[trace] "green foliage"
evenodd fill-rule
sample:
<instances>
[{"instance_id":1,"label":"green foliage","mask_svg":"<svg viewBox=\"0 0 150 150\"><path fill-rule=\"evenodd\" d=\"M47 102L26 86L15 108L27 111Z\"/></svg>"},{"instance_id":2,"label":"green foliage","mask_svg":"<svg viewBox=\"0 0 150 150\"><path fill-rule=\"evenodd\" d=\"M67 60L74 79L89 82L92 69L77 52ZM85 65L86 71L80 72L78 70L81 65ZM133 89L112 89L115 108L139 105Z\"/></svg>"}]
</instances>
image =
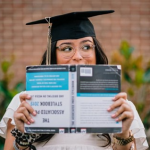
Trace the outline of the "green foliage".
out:
<instances>
[{"instance_id":1,"label":"green foliage","mask_svg":"<svg viewBox=\"0 0 150 150\"><path fill-rule=\"evenodd\" d=\"M9 71L13 63L14 59L11 59L11 61L5 61L1 62L1 68L0 68L3 75L1 80L0 78L0 111L1 109L0 114L0 121L5 112L7 107L11 101L14 96L21 91L23 91L25 88L23 82L19 82L15 84L13 88L9 89L11 88L9 86L14 76L14 74L13 73ZM3 147L4 139L0 138L0 150L4 148Z\"/></svg>"},{"instance_id":2,"label":"green foliage","mask_svg":"<svg viewBox=\"0 0 150 150\"><path fill-rule=\"evenodd\" d=\"M123 55L126 60L130 59L133 51L134 51L134 48L132 47L130 47L129 43L128 43L125 41L123 41L120 48L120 53Z\"/></svg>"},{"instance_id":3,"label":"green foliage","mask_svg":"<svg viewBox=\"0 0 150 150\"><path fill-rule=\"evenodd\" d=\"M147 67L146 70L145 74L144 75L144 82L146 83L150 83L150 62L149 62Z\"/></svg>"},{"instance_id":4,"label":"green foliage","mask_svg":"<svg viewBox=\"0 0 150 150\"><path fill-rule=\"evenodd\" d=\"M3 150L4 148L4 140L1 136L0 138L0 150Z\"/></svg>"},{"instance_id":5,"label":"green foliage","mask_svg":"<svg viewBox=\"0 0 150 150\"><path fill-rule=\"evenodd\" d=\"M136 106L137 109L143 121L144 125L147 130L150 128L150 111L147 110L150 110L150 94L149 96L150 90L150 60L148 63L144 63L143 58L141 55L136 57L133 57L134 49L128 42L124 41L123 41L120 46L119 50L115 51L112 56L112 60L111 63L114 64L120 64L122 67L122 91L126 91L128 95L128 99L131 99Z\"/></svg>"}]
</instances>

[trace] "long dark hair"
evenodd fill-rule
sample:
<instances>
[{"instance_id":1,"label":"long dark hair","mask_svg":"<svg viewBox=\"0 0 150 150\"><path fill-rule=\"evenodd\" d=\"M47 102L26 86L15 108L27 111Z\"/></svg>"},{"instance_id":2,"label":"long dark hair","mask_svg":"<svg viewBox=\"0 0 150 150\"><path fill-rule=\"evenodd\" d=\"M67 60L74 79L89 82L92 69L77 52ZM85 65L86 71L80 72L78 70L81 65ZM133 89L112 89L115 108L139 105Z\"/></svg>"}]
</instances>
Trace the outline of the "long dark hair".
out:
<instances>
[{"instance_id":1,"label":"long dark hair","mask_svg":"<svg viewBox=\"0 0 150 150\"><path fill-rule=\"evenodd\" d=\"M93 38L94 44L95 44L96 60L96 64L108 64L108 60L107 57L103 51L101 46L98 40L94 37ZM56 43L58 42L53 42L51 46L51 64L57 64L56 57ZM41 142L50 140L54 135L55 134L42 134L40 138L35 141L36 142ZM103 136L107 139L108 143L105 145L103 146L105 147L110 145L111 143L111 139L109 135L110 134L102 134L102 136ZM46 50L45 53L44 53L41 61L41 65L46 65ZM101 134L98 134L98 138L100 135Z\"/></svg>"}]
</instances>

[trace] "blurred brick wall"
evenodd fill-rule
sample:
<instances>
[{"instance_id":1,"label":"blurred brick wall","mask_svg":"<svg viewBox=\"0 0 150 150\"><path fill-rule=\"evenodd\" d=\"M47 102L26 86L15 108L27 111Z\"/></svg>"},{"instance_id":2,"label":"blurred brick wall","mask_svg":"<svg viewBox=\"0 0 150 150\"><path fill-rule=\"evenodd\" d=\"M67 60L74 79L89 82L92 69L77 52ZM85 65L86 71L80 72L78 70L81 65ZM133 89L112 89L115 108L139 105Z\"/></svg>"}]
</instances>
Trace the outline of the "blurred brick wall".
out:
<instances>
[{"instance_id":1,"label":"blurred brick wall","mask_svg":"<svg viewBox=\"0 0 150 150\"><path fill-rule=\"evenodd\" d=\"M12 83L14 83L20 80L25 81L25 66L30 65L35 65L40 64L41 56L46 49L47 29L47 25L26 26L25 23L35 20L41 19L48 16L52 16L75 11L102 10L107 10L111 9L115 10L115 13L91 18L96 30L97 37L101 43L109 59L111 57L112 51L118 49L121 41L125 40L129 41L132 46L137 50L133 53L136 55L142 54L144 57L144 61L147 62L150 58L150 0L0 0L0 61L5 60L9 60L13 54L15 57L15 61L11 70L14 70L15 76Z\"/></svg>"}]
</instances>

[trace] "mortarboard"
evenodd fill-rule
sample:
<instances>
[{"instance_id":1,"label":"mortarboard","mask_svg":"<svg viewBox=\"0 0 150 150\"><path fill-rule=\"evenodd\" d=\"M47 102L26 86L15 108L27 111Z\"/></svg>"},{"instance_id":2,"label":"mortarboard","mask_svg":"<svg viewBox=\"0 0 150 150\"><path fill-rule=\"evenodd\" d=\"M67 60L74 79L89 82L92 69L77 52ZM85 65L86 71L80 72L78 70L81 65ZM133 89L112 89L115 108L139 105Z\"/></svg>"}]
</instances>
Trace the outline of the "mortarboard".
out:
<instances>
[{"instance_id":1,"label":"mortarboard","mask_svg":"<svg viewBox=\"0 0 150 150\"><path fill-rule=\"evenodd\" d=\"M51 60L50 61L51 55L51 41L53 42L55 41L67 39L76 39L85 37L89 36L93 37L97 36L95 34L94 28L92 24L88 18L91 17L105 14L112 13L115 11L111 10L107 10L103 11L93 11L75 12L69 13L57 16L51 17L45 17L45 19L43 19L27 23L25 24L28 25L41 24L48 23L49 25L48 37L47 52L47 64L50 64ZM52 27L51 25L52 23Z\"/></svg>"}]
</instances>

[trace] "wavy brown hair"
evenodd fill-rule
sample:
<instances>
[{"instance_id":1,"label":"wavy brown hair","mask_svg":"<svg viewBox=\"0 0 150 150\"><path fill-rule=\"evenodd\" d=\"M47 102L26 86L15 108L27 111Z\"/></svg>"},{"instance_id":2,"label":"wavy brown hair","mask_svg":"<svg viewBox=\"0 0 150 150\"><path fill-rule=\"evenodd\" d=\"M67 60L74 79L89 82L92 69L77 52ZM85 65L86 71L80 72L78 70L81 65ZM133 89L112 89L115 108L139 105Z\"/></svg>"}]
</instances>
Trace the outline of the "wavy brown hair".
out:
<instances>
[{"instance_id":1,"label":"wavy brown hair","mask_svg":"<svg viewBox=\"0 0 150 150\"><path fill-rule=\"evenodd\" d=\"M101 46L98 40L94 37L93 38L94 44L95 44L96 60L96 64L108 64L108 60L107 57L103 51ZM51 46L51 64L57 64L56 57L57 59L56 52L56 43L58 42L53 42ZM42 134L40 138L35 141L36 142L41 142L50 140L54 135L55 134ZM111 143L111 139L108 133L104 134L101 135L103 136L107 139L108 143L102 147L104 147L109 146ZM44 53L41 61L41 65L46 65L46 50L45 53ZM100 134L96 135L99 137L100 137Z\"/></svg>"}]
</instances>

